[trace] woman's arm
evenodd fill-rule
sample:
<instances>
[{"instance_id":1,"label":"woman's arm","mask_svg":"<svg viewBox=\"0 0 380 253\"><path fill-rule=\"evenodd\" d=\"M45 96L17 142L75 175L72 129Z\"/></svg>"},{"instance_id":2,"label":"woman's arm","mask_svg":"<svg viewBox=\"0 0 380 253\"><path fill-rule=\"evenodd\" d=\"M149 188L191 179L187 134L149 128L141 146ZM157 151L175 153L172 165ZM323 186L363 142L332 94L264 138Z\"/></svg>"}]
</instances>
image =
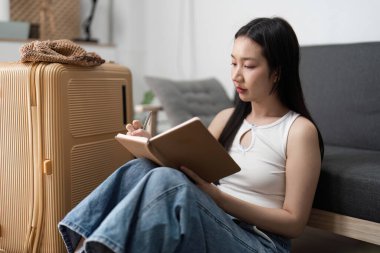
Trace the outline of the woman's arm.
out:
<instances>
[{"instance_id":1,"label":"woman's arm","mask_svg":"<svg viewBox=\"0 0 380 253\"><path fill-rule=\"evenodd\" d=\"M308 220L319 176L321 162L317 132L315 126L308 120L300 116L293 124L289 133L287 147L286 178L286 190L283 208L269 208L263 207L249 203L222 192L215 186L204 181L196 175L190 170L183 168L184 172L194 179L198 186L212 197L218 205L228 213L237 218L248 223L253 224L264 230L292 238L301 234Z\"/></svg>"}]
</instances>

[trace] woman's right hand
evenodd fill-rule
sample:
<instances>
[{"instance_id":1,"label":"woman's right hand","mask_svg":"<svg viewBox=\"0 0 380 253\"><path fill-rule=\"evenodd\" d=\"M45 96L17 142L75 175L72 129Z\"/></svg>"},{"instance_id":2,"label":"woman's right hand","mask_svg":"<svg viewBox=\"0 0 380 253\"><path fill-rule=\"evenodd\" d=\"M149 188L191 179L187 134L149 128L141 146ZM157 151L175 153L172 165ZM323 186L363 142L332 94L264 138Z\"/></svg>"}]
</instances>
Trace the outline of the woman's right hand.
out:
<instances>
[{"instance_id":1,"label":"woman's right hand","mask_svg":"<svg viewBox=\"0 0 380 253\"><path fill-rule=\"evenodd\" d=\"M138 120L133 120L132 123L127 124L126 127L127 131L127 135L135 136L139 136L149 138L147 139L151 138L151 134L147 131L142 128L142 125L140 121Z\"/></svg>"}]
</instances>

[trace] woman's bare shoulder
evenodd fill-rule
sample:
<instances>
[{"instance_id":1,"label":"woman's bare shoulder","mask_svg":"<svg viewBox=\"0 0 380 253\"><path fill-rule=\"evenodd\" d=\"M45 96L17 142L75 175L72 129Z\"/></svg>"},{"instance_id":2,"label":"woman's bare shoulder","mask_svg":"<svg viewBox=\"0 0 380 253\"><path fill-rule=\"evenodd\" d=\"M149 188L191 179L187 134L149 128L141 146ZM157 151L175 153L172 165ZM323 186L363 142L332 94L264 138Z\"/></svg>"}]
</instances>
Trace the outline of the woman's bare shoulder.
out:
<instances>
[{"instance_id":1,"label":"woman's bare shoulder","mask_svg":"<svg viewBox=\"0 0 380 253\"><path fill-rule=\"evenodd\" d=\"M299 116L294 122L290 130L293 136L297 136L299 137L303 136L304 137L309 137L316 136L317 134L317 129L315 125L308 119L302 116Z\"/></svg>"},{"instance_id":2,"label":"woman's bare shoulder","mask_svg":"<svg viewBox=\"0 0 380 253\"><path fill-rule=\"evenodd\" d=\"M308 119L302 116L299 116L294 122L291 127L289 132L287 148L288 152L288 153L293 151L292 150L304 149L311 146L318 147L318 151L319 149L318 132L316 127L313 122L312 122Z\"/></svg>"},{"instance_id":3,"label":"woman's bare shoulder","mask_svg":"<svg viewBox=\"0 0 380 253\"><path fill-rule=\"evenodd\" d=\"M219 112L214 118L210 124L208 128L212 135L217 139L218 139L224 128L228 120L232 114L234 110L234 108L228 108Z\"/></svg>"}]
</instances>

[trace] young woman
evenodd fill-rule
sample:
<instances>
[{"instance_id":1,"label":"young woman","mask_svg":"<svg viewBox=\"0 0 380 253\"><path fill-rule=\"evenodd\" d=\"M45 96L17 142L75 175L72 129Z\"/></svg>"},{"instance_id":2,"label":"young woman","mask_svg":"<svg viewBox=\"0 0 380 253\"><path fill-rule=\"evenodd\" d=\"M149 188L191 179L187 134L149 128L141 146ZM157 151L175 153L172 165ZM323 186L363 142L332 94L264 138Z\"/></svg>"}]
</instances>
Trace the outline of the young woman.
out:
<instances>
[{"instance_id":1,"label":"young woman","mask_svg":"<svg viewBox=\"0 0 380 253\"><path fill-rule=\"evenodd\" d=\"M294 31L286 21L280 18L259 18L251 21L236 33L231 56L232 80L237 92L235 108L226 109L218 114L209 126L210 131L228 151L241 168L240 172L222 179L217 185L207 183L188 168L183 167L179 170L160 167L145 159L135 159L122 166L65 217L58 226L69 252L98 252L240 252L290 252L290 239L301 234L308 220L319 176L323 147L322 139L305 106L299 76L299 45ZM129 134L149 137L148 133L142 130L140 121L134 121L126 126Z\"/></svg>"}]
</instances>

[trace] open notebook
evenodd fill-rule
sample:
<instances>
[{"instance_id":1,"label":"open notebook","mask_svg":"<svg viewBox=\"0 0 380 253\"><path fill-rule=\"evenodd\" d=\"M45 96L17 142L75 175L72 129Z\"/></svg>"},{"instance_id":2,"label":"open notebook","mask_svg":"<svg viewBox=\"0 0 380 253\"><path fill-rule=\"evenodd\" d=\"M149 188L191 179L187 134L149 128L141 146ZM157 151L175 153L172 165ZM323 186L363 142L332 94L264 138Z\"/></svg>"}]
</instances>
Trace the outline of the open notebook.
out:
<instances>
[{"instance_id":1,"label":"open notebook","mask_svg":"<svg viewBox=\"0 0 380 253\"><path fill-rule=\"evenodd\" d=\"M239 167L218 141L214 138L205 126L203 125L198 117L195 117L168 130L149 139L144 137L125 135L127 134L118 134L115 138L130 152L136 157L144 157L153 161L162 166L177 168L182 165L192 170L205 180L209 182L214 182L224 177L240 171Z\"/></svg>"}]
</instances>

